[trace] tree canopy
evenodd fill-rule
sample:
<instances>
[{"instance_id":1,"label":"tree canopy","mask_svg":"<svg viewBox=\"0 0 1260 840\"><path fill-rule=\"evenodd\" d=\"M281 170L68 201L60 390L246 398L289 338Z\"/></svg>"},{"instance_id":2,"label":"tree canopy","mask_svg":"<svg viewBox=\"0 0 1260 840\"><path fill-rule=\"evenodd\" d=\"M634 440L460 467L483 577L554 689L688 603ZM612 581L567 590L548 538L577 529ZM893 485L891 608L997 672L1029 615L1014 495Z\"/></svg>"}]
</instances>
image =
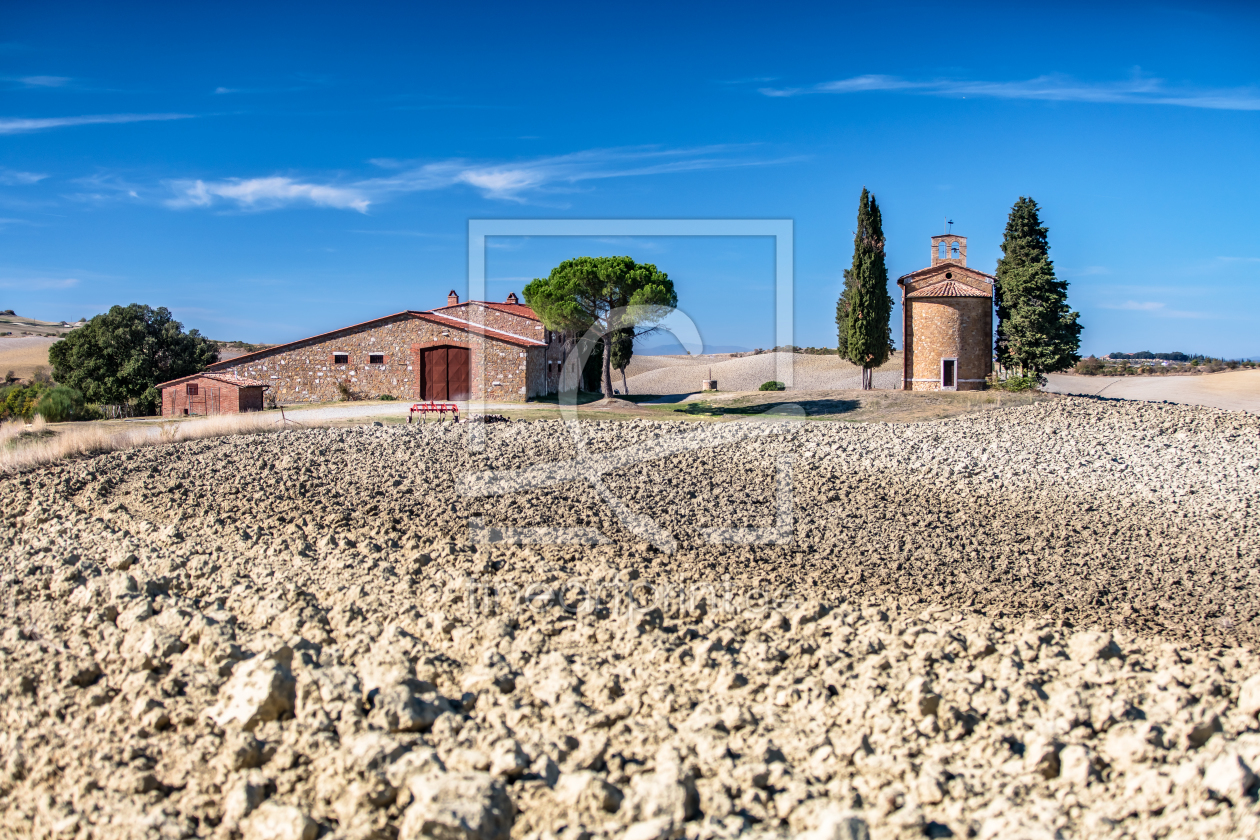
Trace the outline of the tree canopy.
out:
<instances>
[{"instance_id":1,"label":"tree canopy","mask_svg":"<svg viewBox=\"0 0 1260 840\"><path fill-rule=\"evenodd\" d=\"M88 402L102 404L132 404L145 411L153 411L160 403L160 394L154 386L159 383L199 372L219 359L216 346L194 329L186 333L166 307L153 308L138 303L125 306L114 306L106 313L96 316L51 346L49 355L55 381L79 390Z\"/></svg>"},{"instance_id":2,"label":"tree canopy","mask_svg":"<svg viewBox=\"0 0 1260 840\"><path fill-rule=\"evenodd\" d=\"M628 257L581 257L565 261L551 271L548 277L533 280L523 289L526 301L549 330L582 333L594 328L601 337L622 329L631 329L635 336L646 332L678 304L672 280L653 264L639 264ZM615 341L603 341L603 356L601 389L605 397L612 396L612 349Z\"/></svg>"},{"instance_id":3,"label":"tree canopy","mask_svg":"<svg viewBox=\"0 0 1260 840\"><path fill-rule=\"evenodd\" d=\"M846 274L846 287L837 308L837 323L842 321L841 306L848 305L843 317L847 340L840 344L841 355L862 369L862 389L871 389L872 370L887 361L892 352L891 317L893 300L887 289L888 275L885 260L885 240L882 231L882 216L875 198L864 187L860 197L852 267Z\"/></svg>"},{"instance_id":4,"label":"tree canopy","mask_svg":"<svg viewBox=\"0 0 1260 840\"><path fill-rule=\"evenodd\" d=\"M1048 252L1048 229L1040 222L1038 205L1033 199L1021 196L1011 210L1002 245L1003 257L999 259L996 276L997 328L997 359L1004 366L1026 368L1036 373L1052 372L1070 367L1080 360L1079 349L1082 326L1078 323L1079 313L1070 310L1067 303L1067 282L1057 279Z\"/></svg>"}]
</instances>

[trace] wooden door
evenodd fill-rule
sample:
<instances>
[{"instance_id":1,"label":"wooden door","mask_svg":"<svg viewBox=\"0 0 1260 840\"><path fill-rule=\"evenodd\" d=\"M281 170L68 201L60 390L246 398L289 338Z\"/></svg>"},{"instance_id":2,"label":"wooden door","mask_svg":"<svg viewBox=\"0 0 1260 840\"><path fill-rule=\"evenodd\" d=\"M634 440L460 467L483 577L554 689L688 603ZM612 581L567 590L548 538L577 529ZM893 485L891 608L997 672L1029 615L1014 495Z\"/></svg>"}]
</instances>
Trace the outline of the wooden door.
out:
<instances>
[{"instance_id":1,"label":"wooden door","mask_svg":"<svg viewBox=\"0 0 1260 840\"><path fill-rule=\"evenodd\" d=\"M422 386L421 399L434 401L467 400L470 395L470 380L471 358L470 350L466 348L444 346L425 349L422 355Z\"/></svg>"},{"instance_id":2,"label":"wooden door","mask_svg":"<svg viewBox=\"0 0 1260 840\"><path fill-rule=\"evenodd\" d=\"M448 399L461 401L468 400L470 395L470 350L466 348L450 347L447 351L447 379Z\"/></svg>"},{"instance_id":3,"label":"wooden door","mask_svg":"<svg viewBox=\"0 0 1260 840\"><path fill-rule=\"evenodd\" d=\"M447 354L448 348L444 347L427 348L423 353L423 383L422 399L434 401L444 401L448 400L447 379Z\"/></svg>"}]
</instances>

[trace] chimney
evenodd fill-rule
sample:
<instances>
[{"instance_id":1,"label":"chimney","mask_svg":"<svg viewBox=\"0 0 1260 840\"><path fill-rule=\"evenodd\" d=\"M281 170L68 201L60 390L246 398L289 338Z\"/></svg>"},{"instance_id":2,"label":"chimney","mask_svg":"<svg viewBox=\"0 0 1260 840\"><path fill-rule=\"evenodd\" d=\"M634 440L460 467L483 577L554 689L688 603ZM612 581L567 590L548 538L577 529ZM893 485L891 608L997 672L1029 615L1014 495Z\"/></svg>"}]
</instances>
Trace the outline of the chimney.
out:
<instances>
[{"instance_id":1,"label":"chimney","mask_svg":"<svg viewBox=\"0 0 1260 840\"><path fill-rule=\"evenodd\" d=\"M519 304L519 300L517 296L514 292L510 292L506 299L506 303L511 304Z\"/></svg>"},{"instance_id":2,"label":"chimney","mask_svg":"<svg viewBox=\"0 0 1260 840\"><path fill-rule=\"evenodd\" d=\"M459 304L459 296L456 291L452 290L448 293L448 306L454 306Z\"/></svg>"}]
</instances>

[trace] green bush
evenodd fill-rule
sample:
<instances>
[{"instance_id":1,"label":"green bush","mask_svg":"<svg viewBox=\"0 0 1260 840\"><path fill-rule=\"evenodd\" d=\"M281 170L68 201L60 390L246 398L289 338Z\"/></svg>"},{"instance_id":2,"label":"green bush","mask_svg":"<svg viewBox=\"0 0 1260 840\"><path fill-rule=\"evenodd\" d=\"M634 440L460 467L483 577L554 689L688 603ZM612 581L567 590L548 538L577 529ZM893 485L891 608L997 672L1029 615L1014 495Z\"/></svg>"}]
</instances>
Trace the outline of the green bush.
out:
<instances>
[{"instance_id":1,"label":"green bush","mask_svg":"<svg viewBox=\"0 0 1260 840\"><path fill-rule=\"evenodd\" d=\"M51 384L44 380L37 380L27 385L15 384L0 388L0 419L18 419L29 420L36 412L36 407L42 394L50 388Z\"/></svg>"},{"instance_id":2,"label":"green bush","mask_svg":"<svg viewBox=\"0 0 1260 840\"><path fill-rule=\"evenodd\" d=\"M35 408L35 412L42 416L46 422L56 423L80 420L99 419L101 415L99 410L86 405L83 394L74 388L59 385L49 389L42 394Z\"/></svg>"},{"instance_id":3,"label":"green bush","mask_svg":"<svg viewBox=\"0 0 1260 840\"><path fill-rule=\"evenodd\" d=\"M1025 376L1013 376L1003 380L995 380L990 383L990 388L1001 391L1012 392L1023 392L1035 390L1044 383L1043 378L1035 374L1030 374Z\"/></svg>"},{"instance_id":4,"label":"green bush","mask_svg":"<svg viewBox=\"0 0 1260 840\"><path fill-rule=\"evenodd\" d=\"M376 399L380 401L394 401L398 399L394 395L386 394L379 394Z\"/></svg>"},{"instance_id":5,"label":"green bush","mask_svg":"<svg viewBox=\"0 0 1260 840\"><path fill-rule=\"evenodd\" d=\"M769 381L762 384L759 388L760 391L785 391L785 385L783 382L775 381Z\"/></svg>"}]
</instances>

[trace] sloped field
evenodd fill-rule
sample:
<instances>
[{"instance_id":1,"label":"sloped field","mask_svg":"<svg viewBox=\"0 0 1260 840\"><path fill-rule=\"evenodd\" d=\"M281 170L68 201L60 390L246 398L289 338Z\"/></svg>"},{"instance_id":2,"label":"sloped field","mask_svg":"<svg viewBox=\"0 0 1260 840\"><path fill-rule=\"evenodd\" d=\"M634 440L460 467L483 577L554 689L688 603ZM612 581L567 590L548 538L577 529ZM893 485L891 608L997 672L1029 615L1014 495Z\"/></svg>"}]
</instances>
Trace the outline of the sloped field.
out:
<instances>
[{"instance_id":1,"label":"sloped field","mask_svg":"<svg viewBox=\"0 0 1260 840\"><path fill-rule=\"evenodd\" d=\"M838 837L1255 837L1260 828L1252 769L1260 768L1257 530L1260 424L1254 416L1191 408L1065 399L918 425L581 423L581 464L571 428L555 421L487 426L485 451L470 450L465 426L357 427L195 441L101 456L0 481L4 637L0 641L0 829L10 836L175 837L722 837L736 835Z\"/></svg>"}]
</instances>

